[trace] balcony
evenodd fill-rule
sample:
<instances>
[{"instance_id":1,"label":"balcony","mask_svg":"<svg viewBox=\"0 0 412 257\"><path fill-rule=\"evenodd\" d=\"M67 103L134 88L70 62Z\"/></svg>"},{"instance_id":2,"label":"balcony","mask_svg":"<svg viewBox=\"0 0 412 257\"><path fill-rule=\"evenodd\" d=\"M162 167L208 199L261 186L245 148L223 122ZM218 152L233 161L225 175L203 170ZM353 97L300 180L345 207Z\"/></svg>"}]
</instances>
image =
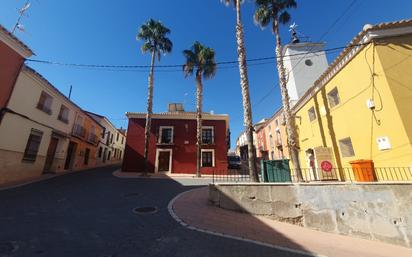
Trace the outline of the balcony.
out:
<instances>
[{"instance_id":1,"label":"balcony","mask_svg":"<svg viewBox=\"0 0 412 257\"><path fill-rule=\"evenodd\" d=\"M72 134L75 136L79 137L84 138L86 133L84 132L86 132L84 127L78 124L75 124L73 128Z\"/></svg>"},{"instance_id":2,"label":"balcony","mask_svg":"<svg viewBox=\"0 0 412 257\"><path fill-rule=\"evenodd\" d=\"M281 148L283 148L283 145L281 140L280 139L276 139L278 140L275 140L275 143L276 147L280 149Z\"/></svg>"},{"instance_id":3,"label":"balcony","mask_svg":"<svg viewBox=\"0 0 412 257\"><path fill-rule=\"evenodd\" d=\"M88 138L87 136L87 141L92 144L97 144L98 140L98 139L97 135L93 133L89 133Z\"/></svg>"}]
</instances>

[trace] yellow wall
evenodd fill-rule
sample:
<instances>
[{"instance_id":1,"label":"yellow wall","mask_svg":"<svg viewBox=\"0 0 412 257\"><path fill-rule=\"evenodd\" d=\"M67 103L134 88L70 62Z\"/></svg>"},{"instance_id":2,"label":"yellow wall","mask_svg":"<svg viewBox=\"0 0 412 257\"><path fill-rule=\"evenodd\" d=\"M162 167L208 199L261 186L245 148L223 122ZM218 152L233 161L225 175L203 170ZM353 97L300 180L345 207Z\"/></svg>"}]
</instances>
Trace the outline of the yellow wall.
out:
<instances>
[{"instance_id":1,"label":"yellow wall","mask_svg":"<svg viewBox=\"0 0 412 257\"><path fill-rule=\"evenodd\" d=\"M412 61L410 57L406 62L406 54L412 55L412 36L397 38L397 43L404 43L409 49L396 45L397 48L402 48L402 54L398 54L389 46L370 44L366 46L323 87L307 102L298 110L296 122L298 129L300 151L299 155L302 168L309 168L305 153L306 149L322 146L331 147L334 152L334 161L338 167L350 167L349 161L361 159L369 159L374 161L375 167L412 167L412 151L411 138L412 119L411 90L395 84L386 75L396 76L400 83L405 84L411 88L411 73ZM339 149L339 140L347 137L351 138L355 156L343 158ZM328 106L327 95L335 87L339 88L340 104L332 108ZM378 137L388 137L392 148L389 150L379 151L376 141ZM309 121L308 110L314 106L317 111L317 119L311 122ZM375 113L366 107L366 101L373 98L376 105ZM372 76L374 69L376 75Z\"/></svg>"}]
</instances>

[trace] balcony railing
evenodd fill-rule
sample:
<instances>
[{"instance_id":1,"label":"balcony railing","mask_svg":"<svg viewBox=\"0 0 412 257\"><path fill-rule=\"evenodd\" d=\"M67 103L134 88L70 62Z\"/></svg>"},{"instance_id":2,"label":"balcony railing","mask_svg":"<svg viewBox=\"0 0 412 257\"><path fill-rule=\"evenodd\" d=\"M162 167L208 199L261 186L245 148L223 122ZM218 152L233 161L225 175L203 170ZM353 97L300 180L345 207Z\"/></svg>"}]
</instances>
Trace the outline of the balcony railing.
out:
<instances>
[{"instance_id":1,"label":"balcony railing","mask_svg":"<svg viewBox=\"0 0 412 257\"><path fill-rule=\"evenodd\" d=\"M96 144L97 144L98 140L98 139L97 135L93 133L89 133L88 138L87 136L87 140L89 143Z\"/></svg>"},{"instance_id":2,"label":"balcony railing","mask_svg":"<svg viewBox=\"0 0 412 257\"><path fill-rule=\"evenodd\" d=\"M72 133L74 136L83 137L85 136L85 128L82 126L78 124L75 124L73 128L73 132Z\"/></svg>"}]
</instances>

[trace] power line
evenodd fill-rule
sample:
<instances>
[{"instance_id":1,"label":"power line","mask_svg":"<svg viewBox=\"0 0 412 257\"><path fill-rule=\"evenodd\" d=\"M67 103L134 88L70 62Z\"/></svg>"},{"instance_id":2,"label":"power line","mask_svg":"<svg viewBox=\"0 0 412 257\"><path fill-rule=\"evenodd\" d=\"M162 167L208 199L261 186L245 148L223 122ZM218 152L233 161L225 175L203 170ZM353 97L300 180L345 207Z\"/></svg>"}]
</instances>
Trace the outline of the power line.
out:
<instances>
[{"instance_id":1,"label":"power line","mask_svg":"<svg viewBox=\"0 0 412 257\"><path fill-rule=\"evenodd\" d=\"M44 64L60 66L72 67L79 68L86 68L102 70L115 71L138 71L138 69L147 69L151 67L150 65L116 65L94 64L65 63L53 61L34 59L27 59L26 61L28 62ZM270 56L272 57L255 58L246 60L248 61L250 66L257 65L272 63L276 62L276 56ZM169 65L155 65L154 67L159 71L169 72L172 71L183 71L180 69L169 69L172 68L181 68L184 64L173 64ZM356 44L354 45L342 46L321 50L311 51L310 53L327 52L333 52L344 49L348 47L354 47L362 45L360 44ZM225 65L236 64L239 62L237 61L227 61L217 62L218 68L237 68L237 65L231 66L223 66ZM297 54L293 54L282 56L285 57L290 57L306 55L309 53L295 53ZM264 61L268 61L273 60L272 62L261 62ZM145 72L147 70L139 70Z\"/></svg>"}]
</instances>

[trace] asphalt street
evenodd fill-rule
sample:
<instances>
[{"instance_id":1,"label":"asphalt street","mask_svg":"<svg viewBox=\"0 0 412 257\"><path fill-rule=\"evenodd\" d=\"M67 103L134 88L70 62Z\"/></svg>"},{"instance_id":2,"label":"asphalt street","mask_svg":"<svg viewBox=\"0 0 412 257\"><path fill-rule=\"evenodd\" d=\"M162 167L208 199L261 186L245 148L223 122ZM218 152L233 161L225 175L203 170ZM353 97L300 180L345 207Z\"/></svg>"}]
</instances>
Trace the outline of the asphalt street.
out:
<instances>
[{"instance_id":1,"label":"asphalt street","mask_svg":"<svg viewBox=\"0 0 412 257\"><path fill-rule=\"evenodd\" d=\"M291 256L296 257L300 255L241 241L224 238L187 229L178 224L170 215L167 208L168 203L179 193L196 187L189 180L182 184L170 179L122 179L114 177L112 173L117 167L109 167L74 173L19 187L0 191L0 257L32 257L129 257L152 256L161 257L166 256L181 257L204 256L262 257L267 256ZM137 207L156 207L158 211L154 213L136 214L133 210Z\"/></svg>"}]
</instances>

